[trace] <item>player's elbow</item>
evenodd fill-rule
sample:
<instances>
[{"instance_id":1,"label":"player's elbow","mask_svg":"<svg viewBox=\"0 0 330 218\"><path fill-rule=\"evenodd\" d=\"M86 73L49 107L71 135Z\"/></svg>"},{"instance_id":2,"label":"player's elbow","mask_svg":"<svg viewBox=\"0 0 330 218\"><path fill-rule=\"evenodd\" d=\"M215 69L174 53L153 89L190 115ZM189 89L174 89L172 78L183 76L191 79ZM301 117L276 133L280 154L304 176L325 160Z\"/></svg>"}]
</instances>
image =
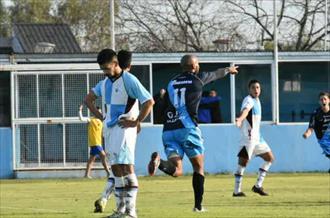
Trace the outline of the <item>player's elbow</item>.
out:
<instances>
[{"instance_id":1,"label":"player's elbow","mask_svg":"<svg viewBox=\"0 0 330 218\"><path fill-rule=\"evenodd\" d=\"M155 103L153 99L150 99L144 103L145 106L150 108L153 107L153 106Z\"/></svg>"}]
</instances>

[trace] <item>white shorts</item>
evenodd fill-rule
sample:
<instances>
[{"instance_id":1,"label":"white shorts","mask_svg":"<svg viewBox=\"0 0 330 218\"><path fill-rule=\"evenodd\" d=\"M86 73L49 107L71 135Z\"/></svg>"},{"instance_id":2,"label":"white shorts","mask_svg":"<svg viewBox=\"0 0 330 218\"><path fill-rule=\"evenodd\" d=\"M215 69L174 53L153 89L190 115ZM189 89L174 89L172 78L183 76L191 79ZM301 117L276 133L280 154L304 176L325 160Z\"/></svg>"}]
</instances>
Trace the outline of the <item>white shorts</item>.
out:
<instances>
[{"instance_id":1,"label":"white shorts","mask_svg":"<svg viewBox=\"0 0 330 218\"><path fill-rule=\"evenodd\" d=\"M137 136L137 128L122 128L117 125L110 128L105 127L103 133L104 134L105 148L110 165L121 164L134 164L135 148Z\"/></svg>"},{"instance_id":2,"label":"white shorts","mask_svg":"<svg viewBox=\"0 0 330 218\"><path fill-rule=\"evenodd\" d=\"M244 152L244 148L245 148L248 155L248 158L251 159L252 157L260 155L271 151L271 150L266 141L262 140L263 141L257 144L251 144L253 143L241 145L239 149L239 152L238 156L240 156L240 153L243 152Z\"/></svg>"}]
</instances>

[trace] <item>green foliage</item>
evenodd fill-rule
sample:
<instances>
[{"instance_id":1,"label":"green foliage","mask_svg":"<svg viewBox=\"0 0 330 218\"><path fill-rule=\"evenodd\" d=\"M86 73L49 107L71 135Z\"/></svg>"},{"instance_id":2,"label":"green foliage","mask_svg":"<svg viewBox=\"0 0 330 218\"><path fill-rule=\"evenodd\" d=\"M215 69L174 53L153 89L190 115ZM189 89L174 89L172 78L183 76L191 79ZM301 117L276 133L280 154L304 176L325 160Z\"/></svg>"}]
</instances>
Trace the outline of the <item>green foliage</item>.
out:
<instances>
[{"instance_id":1,"label":"green foliage","mask_svg":"<svg viewBox=\"0 0 330 218\"><path fill-rule=\"evenodd\" d=\"M51 14L52 8L52 2L54 1L48 0L12 0L13 6L10 7L11 15L11 21L14 23L50 23L54 22L54 18Z\"/></svg>"},{"instance_id":2,"label":"green foliage","mask_svg":"<svg viewBox=\"0 0 330 218\"><path fill-rule=\"evenodd\" d=\"M9 37L10 35L10 26L9 17L9 13L7 9L4 4L4 0L0 0L0 37Z\"/></svg>"},{"instance_id":3,"label":"green foliage","mask_svg":"<svg viewBox=\"0 0 330 218\"><path fill-rule=\"evenodd\" d=\"M273 51L274 48L273 41L265 41L264 44L264 50L267 51Z\"/></svg>"},{"instance_id":4,"label":"green foliage","mask_svg":"<svg viewBox=\"0 0 330 218\"><path fill-rule=\"evenodd\" d=\"M232 198L234 179L233 175L206 175L204 205L208 209L208 213L198 214L192 212L193 202L193 195L191 183L191 175L178 178L164 177L139 177L139 189L137 205L139 218L159 217L164 218L182 217L189 218L193 217L214 218L234 218L238 217L261 218L283 217L308 218L312 217L323 218L329 218L330 214L329 207L330 203L329 174L325 173L274 174L270 173L266 178L264 185L270 196L262 197L250 191L256 180L256 175L245 176L243 180L243 191L247 194L247 198ZM79 217L104 217L112 213L115 204L113 195L108 203L104 214L93 214L94 202L103 190L106 179L95 179L91 180L83 179L50 179L48 180L2 180L0 184L0 195L1 199L0 210L0 217L8 218L33 217L41 217L45 218L52 217L64 218Z\"/></svg>"},{"instance_id":5,"label":"green foliage","mask_svg":"<svg viewBox=\"0 0 330 218\"><path fill-rule=\"evenodd\" d=\"M9 34L11 32L12 24L17 23L65 23L69 25L74 35L78 41L81 47L85 51L98 51L110 45L110 11L109 0L59 0L55 1L51 0L12 0L12 5L7 9L3 6L2 1L4 0L0 0L0 15L1 23L3 23L5 19L8 19L9 26L5 26L1 25L0 32L1 35ZM118 13L118 1L115 1L115 13Z\"/></svg>"},{"instance_id":6,"label":"green foliage","mask_svg":"<svg viewBox=\"0 0 330 218\"><path fill-rule=\"evenodd\" d=\"M82 46L83 50L88 51L98 51L106 47L110 47L110 0L99 0L95 1L85 0L62 0L58 5L58 10L57 19L62 22L70 24L72 30L74 34L79 41ZM118 11L118 5L116 5L115 11Z\"/></svg>"}]
</instances>

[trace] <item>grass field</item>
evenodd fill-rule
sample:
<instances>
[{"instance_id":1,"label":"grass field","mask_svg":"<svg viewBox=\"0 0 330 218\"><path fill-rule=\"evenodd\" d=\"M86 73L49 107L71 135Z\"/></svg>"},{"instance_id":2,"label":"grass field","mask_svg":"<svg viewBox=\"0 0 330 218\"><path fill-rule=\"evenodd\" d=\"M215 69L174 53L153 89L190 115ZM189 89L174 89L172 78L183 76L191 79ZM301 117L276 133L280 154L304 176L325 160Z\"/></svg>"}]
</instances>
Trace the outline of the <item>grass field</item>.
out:
<instances>
[{"instance_id":1,"label":"grass field","mask_svg":"<svg viewBox=\"0 0 330 218\"><path fill-rule=\"evenodd\" d=\"M204 205L209 211L205 213L192 213L193 194L190 175L176 179L164 176L156 177L139 177L139 183L140 187L138 197L138 217L153 218L199 217L208 218L222 217L263 218L274 217L315 218L330 218L330 173L305 173L303 174L269 174L265 181L265 188L271 195L263 198L249 191L255 182L256 176L246 176L243 181L243 188L248 197L244 198L233 198L232 193L234 178L230 175L207 175L205 186ZM60 180L0 180L0 217L101 217L105 217L111 213L115 206L114 198L110 199L105 214L93 214L93 201L98 198L103 188L105 180L101 179L62 179Z\"/></svg>"}]
</instances>

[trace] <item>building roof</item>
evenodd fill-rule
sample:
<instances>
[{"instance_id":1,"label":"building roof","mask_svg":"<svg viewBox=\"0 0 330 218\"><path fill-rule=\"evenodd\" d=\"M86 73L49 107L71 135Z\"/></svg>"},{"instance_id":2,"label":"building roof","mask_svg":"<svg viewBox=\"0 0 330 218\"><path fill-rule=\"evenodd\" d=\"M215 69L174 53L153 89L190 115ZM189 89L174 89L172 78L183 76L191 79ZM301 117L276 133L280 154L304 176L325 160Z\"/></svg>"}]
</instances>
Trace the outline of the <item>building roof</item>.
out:
<instances>
[{"instance_id":1,"label":"building roof","mask_svg":"<svg viewBox=\"0 0 330 218\"><path fill-rule=\"evenodd\" d=\"M70 27L66 24L14 24L14 36L18 41L22 47L23 53L40 53L40 49L36 49L41 46L50 45L51 49L49 53L81 53L81 49L74 36L71 31Z\"/></svg>"}]
</instances>

